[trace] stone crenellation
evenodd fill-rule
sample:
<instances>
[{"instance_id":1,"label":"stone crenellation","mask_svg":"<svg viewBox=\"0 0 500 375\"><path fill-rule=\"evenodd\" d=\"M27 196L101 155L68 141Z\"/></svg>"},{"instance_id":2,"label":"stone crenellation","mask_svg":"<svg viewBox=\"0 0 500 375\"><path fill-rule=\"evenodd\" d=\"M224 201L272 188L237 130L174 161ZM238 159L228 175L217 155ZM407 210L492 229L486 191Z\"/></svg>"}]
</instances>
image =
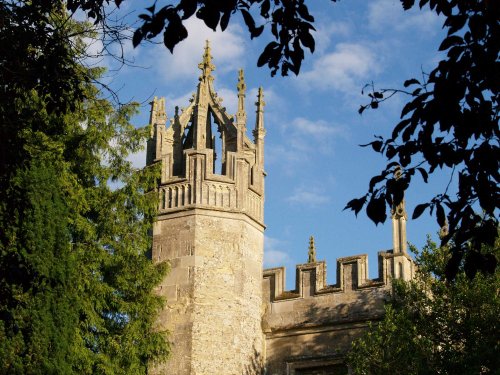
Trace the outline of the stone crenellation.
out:
<instances>
[{"instance_id":1,"label":"stone crenellation","mask_svg":"<svg viewBox=\"0 0 500 375\"><path fill-rule=\"evenodd\" d=\"M322 369L321 374L346 374L347 370L342 359L354 338L359 337L370 322L381 318L384 311L383 307L391 288L391 280L395 278L409 279L413 277L414 267L412 260L406 253L396 253L391 250L378 253L379 269L379 277L375 279L368 279L368 260L365 254L341 258L337 260L337 279L335 285L326 285L326 262L318 261L297 265L295 289L290 291L285 290L285 268L281 267L263 270L263 305L262 328L266 338L266 374L276 375L291 374L315 374L316 369Z\"/></svg>"},{"instance_id":2,"label":"stone crenellation","mask_svg":"<svg viewBox=\"0 0 500 375\"><path fill-rule=\"evenodd\" d=\"M404 265L403 269L407 270L406 278L403 271L399 277L406 279L412 278L415 271L411 258L406 254L397 255L391 250L378 252L379 277L372 279L368 279L368 258L366 254L345 257L337 259L337 279L335 285L326 285L326 272L327 266L325 261L312 262L296 265L296 286L294 290L288 291L284 290L286 267L278 267L264 270L264 289L268 284L269 290L266 294L271 302L297 298L305 298L313 296L320 296L329 293L341 293L369 288L385 288L391 285L391 279L395 277L395 266Z\"/></svg>"}]
</instances>

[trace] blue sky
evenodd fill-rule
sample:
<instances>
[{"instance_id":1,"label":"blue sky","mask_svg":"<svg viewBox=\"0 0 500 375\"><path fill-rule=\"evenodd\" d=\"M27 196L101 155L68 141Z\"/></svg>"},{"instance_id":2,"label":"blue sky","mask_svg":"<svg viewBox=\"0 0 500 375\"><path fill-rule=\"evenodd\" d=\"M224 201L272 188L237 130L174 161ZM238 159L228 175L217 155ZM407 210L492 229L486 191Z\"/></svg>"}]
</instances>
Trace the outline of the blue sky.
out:
<instances>
[{"instance_id":1,"label":"blue sky","mask_svg":"<svg viewBox=\"0 0 500 375\"><path fill-rule=\"evenodd\" d=\"M347 202L364 194L370 178L385 166L386 161L369 148L358 147L373 140L373 135L388 136L396 123L406 98L394 97L376 110L366 111L361 117L357 111L361 104L367 104L367 98L361 95L362 86L372 81L379 87L401 88L404 80L414 77L420 78L423 71L429 72L439 60L437 49L443 36L442 19L427 11L402 12L400 0L347 0L336 3L316 0L307 2L316 21L316 53L307 53L299 77L270 77L269 69L256 67L257 58L270 37L265 34L256 40L251 40L238 14L224 33L213 32L196 19L187 21L189 37L175 48L172 56L162 44L143 44L136 49L125 44L125 56L133 61L133 66L124 66L115 72L116 64L107 58L99 62L109 67L107 82L118 91L121 101L134 100L143 103L141 114L132 120L139 127L147 124L149 112L147 103L154 96L165 96L167 101L167 115L173 115L175 106L184 107L196 87L203 47L206 39L211 41L213 61L216 67L214 85L229 113L235 113L237 69L244 68L247 87L246 103L249 129L254 125L254 104L258 87L263 85L265 97L266 156L265 259L265 267L287 266L287 287L294 288L295 264L306 262L309 235L315 236L318 259L326 260L329 268L328 283L335 283L336 258L363 253L369 254L370 277L377 277L377 252L392 248L391 222L376 226L362 212L357 219L351 211L342 211ZM410 217L415 205L429 199L433 193L444 191L449 177L446 173L431 178L429 184L415 183L406 196L407 209ZM408 222L408 240L421 248L427 235L438 231L434 218L424 215L417 220ZM142 10L132 10L132 2L124 1L122 11L135 18ZM131 158L137 166L145 164L145 153L140 153ZM102 45L95 42L89 49L98 52Z\"/></svg>"}]
</instances>

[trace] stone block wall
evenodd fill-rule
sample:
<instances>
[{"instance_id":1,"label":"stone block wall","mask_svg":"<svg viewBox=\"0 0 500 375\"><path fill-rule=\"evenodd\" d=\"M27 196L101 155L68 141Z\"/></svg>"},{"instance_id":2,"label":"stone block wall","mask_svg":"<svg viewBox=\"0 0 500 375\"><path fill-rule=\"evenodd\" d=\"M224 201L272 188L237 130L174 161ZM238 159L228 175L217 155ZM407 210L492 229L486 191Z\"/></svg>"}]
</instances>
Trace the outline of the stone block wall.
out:
<instances>
[{"instance_id":1,"label":"stone block wall","mask_svg":"<svg viewBox=\"0 0 500 375\"><path fill-rule=\"evenodd\" d=\"M263 338L261 328L261 292L263 245L263 228L245 215L212 210L193 209L159 217L155 227L153 257L155 261L170 260L171 271L159 287L159 293L167 298L167 303L158 320L158 327L169 331L173 345L171 359L151 370L152 374L184 374L201 375L224 374L231 375L256 374L263 357Z\"/></svg>"}]
</instances>

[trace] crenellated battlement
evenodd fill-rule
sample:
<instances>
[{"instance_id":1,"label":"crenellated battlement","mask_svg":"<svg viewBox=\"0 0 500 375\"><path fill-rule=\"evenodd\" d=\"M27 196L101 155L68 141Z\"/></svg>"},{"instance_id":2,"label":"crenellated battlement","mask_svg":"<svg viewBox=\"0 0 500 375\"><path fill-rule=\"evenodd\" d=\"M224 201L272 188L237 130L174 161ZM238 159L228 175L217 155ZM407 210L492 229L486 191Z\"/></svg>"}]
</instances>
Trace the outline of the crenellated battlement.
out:
<instances>
[{"instance_id":1,"label":"crenellated battlement","mask_svg":"<svg viewBox=\"0 0 500 375\"><path fill-rule=\"evenodd\" d=\"M263 273L263 304L262 329L266 336L268 373L282 374L287 369L301 368L307 365L313 367L314 362L322 366L341 366L343 357L354 339L363 333L370 321L381 319L384 313L384 304L390 292L392 280L397 278L412 279L414 272L414 262L405 252L391 250L378 252L378 277L374 279L368 278L368 258L366 254L345 257L337 259L336 268L336 284L327 285L327 265L325 261L317 261L313 238L311 237L307 263L296 265L295 290L286 291L285 267L266 269Z\"/></svg>"},{"instance_id":2,"label":"crenellated battlement","mask_svg":"<svg viewBox=\"0 0 500 375\"><path fill-rule=\"evenodd\" d=\"M327 294L350 293L371 288L389 288L392 278L401 278L408 279L413 277L414 267L412 260L407 254L394 254L392 250L378 252L378 277L374 279L368 279L368 256L364 254L341 258L337 259L336 270L336 284L328 285L326 281L327 273L327 265L325 261L312 262L296 265L296 276L295 289L289 291L285 290L286 281L285 276L286 271L285 267L265 269L263 273L263 292L269 302L274 302L318 296L323 296Z\"/></svg>"},{"instance_id":3,"label":"crenellated battlement","mask_svg":"<svg viewBox=\"0 0 500 375\"><path fill-rule=\"evenodd\" d=\"M329 343L336 342L335 347L342 348L341 352L347 348L354 337L365 329L369 321L380 319L384 312L384 304L390 292L392 280L400 278L407 280L413 278L415 265L406 252L382 251L378 253L378 277L374 279L368 278L368 258L366 254L345 257L337 259L336 268L336 284L327 285L327 265L325 261L317 261L313 238L311 237L308 263L296 265L295 289L286 291L285 267L266 269L263 273L263 310L262 325L268 345L270 355L269 360L271 368L280 368L281 364L295 358L302 358L300 353L309 353L312 349L307 347L301 348L298 342L303 342L316 347L315 352L322 351L322 356L335 359L340 353L333 350ZM281 348L293 345L296 355L286 352ZM344 332L349 332L347 337Z\"/></svg>"}]
</instances>

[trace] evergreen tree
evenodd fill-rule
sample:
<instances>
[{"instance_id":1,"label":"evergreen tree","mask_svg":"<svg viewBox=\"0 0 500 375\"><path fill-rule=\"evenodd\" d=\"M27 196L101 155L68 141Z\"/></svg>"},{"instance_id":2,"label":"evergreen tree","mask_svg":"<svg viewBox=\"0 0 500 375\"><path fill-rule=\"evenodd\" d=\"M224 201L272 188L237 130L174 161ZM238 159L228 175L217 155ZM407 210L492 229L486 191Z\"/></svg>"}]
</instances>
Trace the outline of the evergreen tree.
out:
<instances>
[{"instance_id":1,"label":"evergreen tree","mask_svg":"<svg viewBox=\"0 0 500 375\"><path fill-rule=\"evenodd\" d=\"M138 108L134 103L115 109L90 82L99 78L103 70L86 68L78 63L83 57L82 31L86 28L69 20L57 1L49 13L36 14L37 2L17 3L16 13L2 4L2 43L9 34L19 57L24 51L29 62L16 65L14 60L2 59L0 73L3 83L0 98L1 139L0 190L0 374L145 374L148 361L166 357L169 349L162 332L153 331L154 316L164 302L152 292L165 273L165 265L154 265L148 257L152 221L157 207L156 194L150 192L158 175L157 167L137 172L126 158L143 146L149 129L136 129L129 121ZM54 88L48 89L44 69L54 70L53 85L63 84L56 98ZM54 48L64 55L64 60L48 64ZM71 80L59 82L58 71L63 76L72 76ZM37 30L48 32L31 41Z\"/></svg>"}]
</instances>

